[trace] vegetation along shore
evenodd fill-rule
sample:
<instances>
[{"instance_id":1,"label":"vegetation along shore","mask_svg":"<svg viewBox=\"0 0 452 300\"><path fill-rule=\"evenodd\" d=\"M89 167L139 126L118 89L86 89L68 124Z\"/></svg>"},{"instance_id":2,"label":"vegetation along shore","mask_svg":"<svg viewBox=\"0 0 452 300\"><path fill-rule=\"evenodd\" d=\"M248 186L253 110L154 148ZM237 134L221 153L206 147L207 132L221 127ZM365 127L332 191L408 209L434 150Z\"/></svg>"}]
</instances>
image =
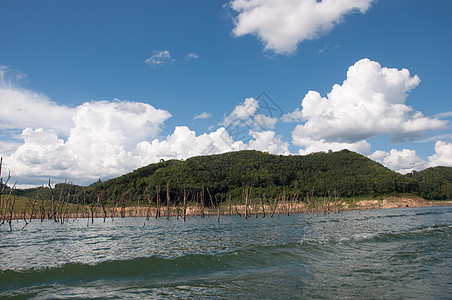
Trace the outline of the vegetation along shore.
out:
<instances>
[{"instance_id":1,"label":"vegetation along shore","mask_svg":"<svg viewBox=\"0 0 452 300\"><path fill-rule=\"evenodd\" d=\"M93 223L95 218L112 219L123 217L181 218L216 215L219 222L222 215L237 214L246 218L261 216L289 215L295 213L336 213L342 210L452 205L452 167L437 167L402 175L386 168L380 164L354 152L344 150L339 152L317 153L304 156L283 156L254 151L241 151L215 155L194 157L186 160L169 160L149 165L119 177L104 182L98 181L87 187L77 186L68 182L52 185L50 179L46 186L22 190L9 183L9 177L1 183L0 225L8 225L12 229L13 220L24 219L24 229L32 219L50 219L61 223L74 218L86 218Z\"/></svg>"}]
</instances>

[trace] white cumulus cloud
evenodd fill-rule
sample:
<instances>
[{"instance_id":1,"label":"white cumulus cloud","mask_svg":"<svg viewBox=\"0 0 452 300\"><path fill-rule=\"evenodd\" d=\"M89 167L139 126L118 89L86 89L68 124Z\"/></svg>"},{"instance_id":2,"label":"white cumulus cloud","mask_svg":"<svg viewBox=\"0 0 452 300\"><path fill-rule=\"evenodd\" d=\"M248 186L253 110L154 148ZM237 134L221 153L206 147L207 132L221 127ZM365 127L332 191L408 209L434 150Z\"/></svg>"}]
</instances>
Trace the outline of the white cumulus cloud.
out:
<instances>
[{"instance_id":1,"label":"white cumulus cloud","mask_svg":"<svg viewBox=\"0 0 452 300\"><path fill-rule=\"evenodd\" d=\"M452 168L452 143L448 143L443 141L437 141L435 144L435 154L431 156L428 157L428 166L430 167L441 166L451 166Z\"/></svg>"},{"instance_id":2,"label":"white cumulus cloud","mask_svg":"<svg viewBox=\"0 0 452 300\"><path fill-rule=\"evenodd\" d=\"M31 180L27 182L18 182L21 184L43 184L51 177L60 179L64 179L68 175L67 170L73 167L75 163L67 153L67 148L63 139L59 139L55 131L51 130L45 130L41 128L34 130L30 128L23 129L21 136L24 142L21 146L17 148L15 152L8 156L4 157L5 167L10 170L13 176L17 176L23 180ZM87 174L89 177L91 174Z\"/></svg>"},{"instance_id":3,"label":"white cumulus cloud","mask_svg":"<svg viewBox=\"0 0 452 300\"><path fill-rule=\"evenodd\" d=\"M43 178L69 178L78 182L89 183L97 178L115 176L131 170L139 166L140 158L135 155L137 143L157 137L160 131L160 127L171 115L168 111L153 108L150 104L116 100L114 101L100 101L86 103L76 108L73 118L74 125L70 130L67 140L60 139L55 130L38 128L37 129L27 128L22 131L23 143L11 155L5 155L5 162L14 175L22 178L26 178L35 181L30 183L42 183Z\"/></svg>"},{"instance_id":4,"label":"white cumulus cloud","mask_svg":"<svg viewBox=\"0 0 452 300\"><path fill-rule=\"evenodd\" d=\"M226 127L231 128L238 126L245 126L251 129L263 130L268 129L273 129L278 120L278 117L274 117L261 113L259 110L259 101L253 98L246 98L242 105L240 104L235 107L231 114L225 116L224 120L220 125L228 126Z\"/></svg>"},{"instance_id":5,"label":"white cumulus cloud","mask_svg":"<svg viewBox=\"0 0 452 300\"><path fill-rule=\"evenodd\" d=\"M71 131L66 144L69 156L77 162L78 175L89 174L93 170L97 170L96 175L106 174L111 175L118 174L136 166L136 162L133 156L133 152L139 142L157 137L161 126L171 115L168 111L157 109L150 105L143 103L123 101L101 101L84 104L78 108L77 114L74 118L75 126Z\"/></svg>"},{"instance_id":6,"label":"white cumulus cloud","mask_svg":"<svg viewBox=\"0 0 452 300\"><path fill-rule=\"evenodd\" d=\"M288 148L288 144L284 142L272 131L257 132L251 131L249 133L252 138L248 143L234 140L224 127L220 127L216 131L199 135L185 126L177 126L172 134L163 140L155 139L151 142L144 141L137 146L137 153L141 158L144 164L158 161L161 159L185 159L193 156L215 154L250 149L264 151L275 154L289 154Z\"/></svg>"},{"instance_id":7,"label":"white cumulus cloud","mask_svg":"<svg viewBox=\"0 0 452 300\"><path fill-rule=\"evenodd\" d=\"M277 136L275 132L270 130L257 132L257 131L250 130L250 134L254 139L250 140L247 149L250 149L262 151L280 155L290 155L289 147L288 143L282 141L281 136Z\"/></svg>"},{"instance_id":8,"label":"white cumulus cloud","mask_svg":"<svg viewBox=\"0 0 452 300\"><path fill-rule=\"evenodd\" d=\"M448 143L440 140L435 143L434 149L436 153L428 157L428 160L424 160L417 156L415 150L405 149L400 150L392 149L389 153L381 150L376 151L370 155L368 157L382 164L390 169L403 174L409 173L414 170L418 171L429 167L444 166L448 166L452 167L452 143Z\"/></svg>"},{"instance_id":9,"label":"white cumulus cloud","mask_svg":"<svg viewBox=\"0 0 452 300\"><path fill-rule=\"evenodd\" d=\"M301 155L305 155L316 152L326 152L330 150L335 151L339 151L345 149L359 153L367 156L370 152L371 145L366 141L360 141L353 143L329 142L322 139L318 140L299 136L295 136L293 139L293 143L298 146L303 147L297 152Z\"/></svg>"},{"instance_id":10,"label":"white cumulus cloud","mask_svg":"<svg viewBox=\"0 0 452 300\"><path fill-rule=\"evenodd\" d=\"M404 174L409 173L414 170L421 170L426 168L426 162L417 156L415 150L405 149L400 150L392 149L389 153L380 150L376 151L368 157L380 163L386 167L399 173Z\"/></svg>"},{"instance_id":11,"label":"white cumulus cloud","mask_svg":"<svg viewBox=\"0 0 452 300\"><path fill-rule=\"evenodd\" d=\"M239 36L250 34L257 35L260 40L264 43L266 50L271 50L278 54L289 54L294 52L297 48L298 44L307 39L314 39L323 34L331 30L334 26L342 21L345 15L354 12L358 12L365 13L368 9L374 0L325 0L321 1L313 0L232 0L229 6L238 13L235 22L234 35Z\"/></svg>"},{"instance_id":12,"label":"white cumulus cloud","mask_svg":"<svg viewBox=\"0 0 452 300\"><path fill-rule=\"evenodd\" d=\"M242 121L245 121L252 117L257 110L259 106L258 101L253 98L246 98L243 104L240 104L235 107L231 114L225 117L223 122L224 123L222 124L227 126L232 124L235 125Z\"/></svg>"},{"instance_id":13,"label":"white cumulus cloud","mask_svg":"<svg viewBox=\"0 0 452 300\"><path fill-rule=\"evenodd\" d=\"M242 150L246 148L246 145L240 141L235 141L232 139L224 128L220 128L213 132L204 134L197 136L195 131L190 130L187 126L177 126L172 134L168 136L164 140L155 139L151 142L143 141L137 147L138 153L142 158L144 162L148 163L155 162L161 159L184 159L192 156L201 155L216 154L229 151Z\"/></svg>"},{"instance_id":14,"label":"white cumulus cloud","mask_svg":"<svg viewBox=\"0 0 452 300\"><path fill-rule=\"evenodd\" d=\"M357 145L374 136L382 134L389 134L393 142L408 139L413 139L424 135L427 130L446 129L448 121L435 118L425 117L421 112L415 111L409 106L404 103L410 91L420 84L419 76L411 76L409 71L405 69L400 70L392 68L381 67L379 63L366 59L362 59L349 68L346 80L340 85L336 83L326 97L322 97L317 91L309 91L302 100L302 110L297 110L291 115L287 115L286 119L297 119L305 121L296 126L292 133L293 143L299 146L309 147L308 139L315 142Z\"/></svg>"}]
</instances>

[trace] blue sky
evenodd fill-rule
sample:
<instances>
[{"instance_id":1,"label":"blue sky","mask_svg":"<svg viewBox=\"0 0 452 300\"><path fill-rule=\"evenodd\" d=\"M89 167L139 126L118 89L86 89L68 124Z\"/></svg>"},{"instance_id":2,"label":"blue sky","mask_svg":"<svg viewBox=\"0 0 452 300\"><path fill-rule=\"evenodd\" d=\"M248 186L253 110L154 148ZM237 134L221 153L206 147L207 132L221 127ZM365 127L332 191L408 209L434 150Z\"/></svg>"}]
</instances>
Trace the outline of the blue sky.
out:
<instances>
[{"instance_id":1,"label":"blue sky","mask_svg":"<svg viewBox=\"0 0 452 300\"><path fill-rule=\"evenodd\" d=\"M452 85L450 52L452 41L451 1L391 0L292 1L284 0L248 0L220 1L205 0L117 1L0 1L0 150L5 166L22 186L41 184L49 177L59 180L69 179L79 184L89 184L97 178L107 179L159 160L247 149L255 149L280 154L300 154L346 148L363 154L401 173L437 165L452 165L451 101L449 89ZM262 98L258 98L262 91L269 96L268 104L279 109L271 116ZM337 91L328 96L336 84ZM244 132L240 137L234 130Z\"/></svg>"}]
</instances>

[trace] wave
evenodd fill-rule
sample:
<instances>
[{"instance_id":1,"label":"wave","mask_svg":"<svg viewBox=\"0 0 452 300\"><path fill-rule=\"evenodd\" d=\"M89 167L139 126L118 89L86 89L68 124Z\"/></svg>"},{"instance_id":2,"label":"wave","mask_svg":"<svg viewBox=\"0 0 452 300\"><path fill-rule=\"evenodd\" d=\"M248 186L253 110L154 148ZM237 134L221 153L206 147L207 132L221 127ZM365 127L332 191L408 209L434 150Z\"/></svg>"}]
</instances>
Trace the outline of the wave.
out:
<instances>
[{"instance_id":1,"label":"wave","mask_svg":"<svg viewBox=\"0 0 452 300\"><path fill-rule=\"evenodd\" d=\"M267 246L257 246L232 252L219 254L191 254L172 258L155 256L144 258L137 258L125 260L118 260L106 261L95 264L88 264L73 262L54 267L36 268L25 270L5 270L0 272L0 291L10 291L27 287L53 285L59 285L78 284L100 280L105 281L139 280L156 281L174 280L199 276L204 277L216 272L240 272L240 269L264 268L273 262L280 262L289 259L297 259L291 250L297 247L299 243L290 243L281 245Z\"/></svg>"},{"instance_id":2,"label":"wave","mask_svg":"<svg viewBox=\"0 0 452 300\"><path fill-rule=\"evenodd\" d=\"M414 215L419 216L436 215L443 215L446 213L442 211L426 211L424 212L419 212Z\"/></svg>"},{"instance_id":3,"label":"wave","mask_svg":"<svg viewBox=\"0 0 452 300\"><path fill-rule=\"evenodd\" d=\"M452 226L447 224L438 224L431 227L421 227L413 230L398 232L392 232L384 233L372 236L369 240L376 242L390 242L400 240L412 240L416 239L429 238L433 236L439 235L452 235Z\"/></svg>"},{"instance_id":4,"label":"wave","mask_svg":"<svg viewBox=\"0 0 452 300\"><path fill-rule=\"evenodd\" d=\"M321 247L329 246L333 247L337 245L344 245L366 243L395 242L397 241L427 238L438 235L452 236L452 226L448 224L439 224L429 227L420 227L416 229L394 232L374 232L346 233L340 236L330 236L326 235L322 237L310 237L308 236L299 241L300 245L320 248Z\"/></svg>"}]
</instances>

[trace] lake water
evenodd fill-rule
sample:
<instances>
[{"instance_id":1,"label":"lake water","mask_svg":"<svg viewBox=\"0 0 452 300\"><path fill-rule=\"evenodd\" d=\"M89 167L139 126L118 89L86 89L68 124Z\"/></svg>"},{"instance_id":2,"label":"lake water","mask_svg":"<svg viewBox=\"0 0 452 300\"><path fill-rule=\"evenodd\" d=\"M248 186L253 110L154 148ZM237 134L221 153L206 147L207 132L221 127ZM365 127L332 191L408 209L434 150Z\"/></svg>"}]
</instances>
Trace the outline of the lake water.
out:
<instances>
[{"instance_id":1,"label":"lake water","mask_svg":"<svg viewBox=\"0 0 452 300\"><path fill-rule=\"evenodd\" d=\"M6 225L0 226L0 296L43 299L100 298L114 299L141 298L164 299L298 299L315 298L404 299L409 298L452 299L452 207L431 207L382 210L351 211L327 215L299 215L245 219L237 216L223 216L218 224L216 216L201 218L189 218L185 224L181 219L117 219L97 220L87 226L87 219L71 220L62 225L51 221L32 221L22 232L23 221L13 223L13 232Z\"/></svg>"}]
</instances>

